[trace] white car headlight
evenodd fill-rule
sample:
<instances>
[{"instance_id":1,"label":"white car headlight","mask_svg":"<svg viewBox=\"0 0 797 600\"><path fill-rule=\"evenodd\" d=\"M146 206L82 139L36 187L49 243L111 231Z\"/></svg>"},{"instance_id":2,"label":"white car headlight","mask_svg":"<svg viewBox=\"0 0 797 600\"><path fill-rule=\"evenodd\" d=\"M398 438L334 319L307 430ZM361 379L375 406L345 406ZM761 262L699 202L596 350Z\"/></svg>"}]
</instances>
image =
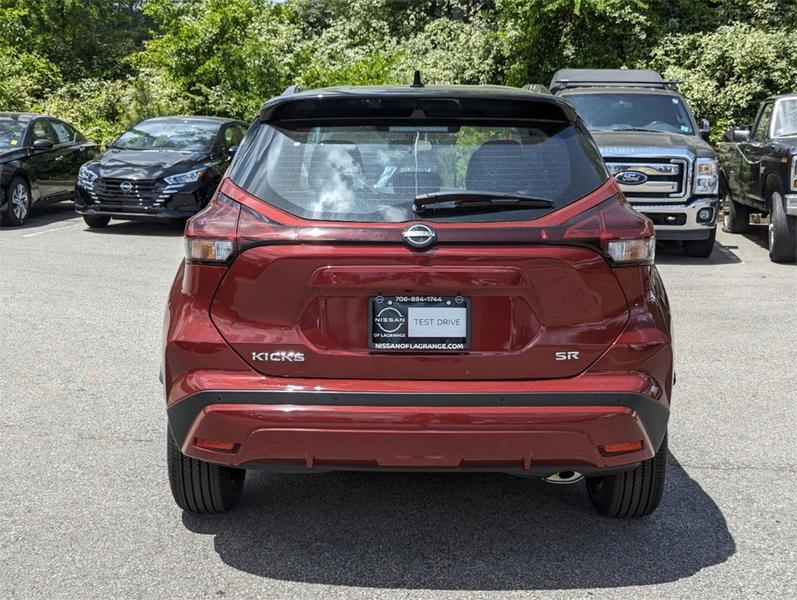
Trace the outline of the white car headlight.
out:
<instances>
[{"instance_id":1,"label":"white car headlight","mask_svg":"<svg viewBox=\"0 0 797 600\"><path fill-rule=\"evenodd\" d=\"M183 185L196 182L202 177L205 172L204 168L168 176L164 178L167 184L172 185Z\"/></svg>"},{"instance_id":2,"label":"white car headlight","mask_svg":"<svg viewBox=\"0 0 797 600\"><path fill-rule=\"evenodd\" d=\"M95 180L97 179L98 175L84 165L79 168L78 181L79 185L86 188L92 188Z\"/></svg>"},{"instance_id":3,"label":"white car headlight","mask_svg":"<svg viewBox=\"0 0 797 600\"><path fill-rule=\"evenodd\" d=\"M797 154L792 158L791 167L791 191L797 191Z\"/></svg>"},{"instance_id":4,"label":"white car headlight","mask_svg":"<svg viewBox=\"0 0 797 600\"><path fill-rule=\"evenodd\" d=\"M718 162L716 159L702 158L698 158L695 163L694 187L693 192L696 194L718 194Z\"/></svg>"}]
</instances>

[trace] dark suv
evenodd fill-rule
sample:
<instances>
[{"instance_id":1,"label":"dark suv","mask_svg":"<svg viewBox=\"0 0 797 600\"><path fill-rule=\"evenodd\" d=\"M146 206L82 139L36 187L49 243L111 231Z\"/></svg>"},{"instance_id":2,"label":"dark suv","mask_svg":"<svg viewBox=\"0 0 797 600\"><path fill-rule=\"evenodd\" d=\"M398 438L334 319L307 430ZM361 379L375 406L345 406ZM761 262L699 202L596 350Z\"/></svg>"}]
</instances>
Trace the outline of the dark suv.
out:
<instances>
[{"instance_id":1,"label":"dark suv","mask_svg":"<svg viewBox=\"0 0 797 600\"><path fill-rule=\"evenodd\" d=\"M584 479L597 510L616 517L651 514L661 499L667 451L666 437L673 373L669 306L655 265L653 224L628 205L616 181L609 177L594 142L570 104L556 97L503 87L413 87L337 88L285 94L268 102L249 131L213 202L186 224L186 258L174 281L165 320L164 384L169 423L168 464L173 497L184 510L209 513L230 509L240 496L246 468L312 472L340 469L440 471L497 471L569 483Z\"/></svg>"}]
</instances>

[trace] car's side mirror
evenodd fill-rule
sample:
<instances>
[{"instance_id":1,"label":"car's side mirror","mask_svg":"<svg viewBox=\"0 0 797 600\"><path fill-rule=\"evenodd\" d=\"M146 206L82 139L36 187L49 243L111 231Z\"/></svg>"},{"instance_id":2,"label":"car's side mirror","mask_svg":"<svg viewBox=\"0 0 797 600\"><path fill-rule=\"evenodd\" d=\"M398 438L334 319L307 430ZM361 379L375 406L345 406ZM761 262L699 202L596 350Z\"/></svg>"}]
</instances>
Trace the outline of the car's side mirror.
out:
<instances>
[{"instance_id":1,"label":"car's side mirror","mask_svg":"<svg viewBox=\"0 0 797 600\"><path fill-rule=\"evenodd\" d=\"M729 130L724 134L723 139L729 142L743 142L750 141L751 137L751 132L749 127L744 127L742 128L733 128Z\"/></svg>"},{"instance_id":2,"label":"car's side mirror","mask_svg":"<svg viewBox=\"0 0 797 600\"><path fill-rule=\"evenodd\" d=\"M700 131L699 129L700 136L703 140L708 142L710 137L711 131L711 125L709 121L705 118L700 120Z\"/></svg>"},{"instance_id":3,"label":"car's side mirror","mask_svg":"<svg viewBox=\"0 0 797 600\"><path fill-rule=\"evenodd\" d=\"M34 150L43 151L51 149L55 145L51 140L41 139L34 140L33 147Z\"/></svg>"}]
</instances>

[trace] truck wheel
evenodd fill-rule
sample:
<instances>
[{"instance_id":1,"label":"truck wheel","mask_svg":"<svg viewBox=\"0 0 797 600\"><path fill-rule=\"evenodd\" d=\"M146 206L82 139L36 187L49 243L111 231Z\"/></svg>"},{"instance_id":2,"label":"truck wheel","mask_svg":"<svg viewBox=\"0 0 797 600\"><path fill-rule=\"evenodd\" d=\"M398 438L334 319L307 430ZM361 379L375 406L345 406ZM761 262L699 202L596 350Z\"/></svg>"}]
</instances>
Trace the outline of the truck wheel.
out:
<instances>
[{"instance_id":1,"label":"truck wheel","mask_svg":"<svg viewBox=\"0 0 797 600\"><path fill-rule=\"evenodd\" d=\"M797 250L797 217L786 214L782 196L777 190L770 195L769 236L769 253L771 261L781 263L795 261L795 254Z\"/></svg>"},{"instance_id":2,"label":"truck wheel","mask_svg":"<svg viewBox=\"0 0 797 600\"><path fill-rule=\"evenodd\" d=\"M185 456L178 447L170 431L167 431L167 456L170 487L175 501L182 510L198 513L223 513L233 508L241 496L245 479L245 470L217 465Z\"/></svg>"},{"instance_id":3,"label":"truck wheel","mask_svg":"<svg viewBox=\"0 0 797 600\"><path fill-rule=\"evenodd\" d=\"M747 206L740 204L733 200L730 190L726 188L723 197L723 203L725 210L723 217L723 231L731 233L742 233L748 230L749 226L749 218L750 212Z\"/></svg>"},{"instance_id":4,"label":"truck wheel","mask_svg":"<svg viewBox=\"0 0 797 600\"><path fill-rule=\"evenodd\" d=\"M591 477L586 479L587 490L593 506L601 513L610 517L625 518L643 517L652 514L658 506L663 495L665 480L667 457L667 437L666 434L655 456L643 462L633 470L614 475Z\"/></svg>"},{"instance_id":5,"label":"truck wheel","mask_svg":"<svg viewBox=\"0 0 797 600\"><path fill-rule=\"evenodd\" d=\"M3 222L9 225L16 226L22 225L30 214L32 202L30 189L26 181L20 177L16 176L11 181L7 189L7 206L5 214L3 216Z\"/></svg>"},{"instance_id":6,"label":"truck wheel","mask_svg":"<svg viewBox=\"0 0 797 600\"><path fill-rule=\"evenodd\" d=\"M690 257L703 258L709 257L713 250L716 234L716 228L712 229L709 237L704 240L687 240L683 242L684 251L686 255Z\"/></svg>"},{"instance_id":7,"label":"truck wheel","mask_svg":"<svg viewBox=\"0 0 797 600\"><path fill-rule=\"evenodd\" d=\"M107 216L95 215L84 215L83 218L84 221L89 228L104 228L110 223L111 217Z\"/></svg>"}]
</instances>

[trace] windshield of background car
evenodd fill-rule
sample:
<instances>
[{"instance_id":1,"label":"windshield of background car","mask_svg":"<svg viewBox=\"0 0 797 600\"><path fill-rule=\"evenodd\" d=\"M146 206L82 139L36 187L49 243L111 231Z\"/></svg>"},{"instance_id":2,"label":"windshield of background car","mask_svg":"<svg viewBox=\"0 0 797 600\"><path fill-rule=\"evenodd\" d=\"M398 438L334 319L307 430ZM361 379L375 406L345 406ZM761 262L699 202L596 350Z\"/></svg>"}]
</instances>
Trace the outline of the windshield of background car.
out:
<instances>
[{"instance_id":1,"label":"windshield of background car","mask_svg":"<svg viewBox=\"0 0 797 600\"><path fill-rule=\"evenodd\" d=\"M773 137L793 136L797 136L797 98L781 100L777 106L774 122L773 133Z\"/></svg>"},{"instance_id":2,"label":"windshield of background car","mask_svg":"<svg viewBox=\"0 0 797 600\"><path fill-rule=\"evenodd\" d=\"M26 123L8 119L0 119L0 149L8 149L21 147L26 127Z\"/></svg>"},{"instance_id":3,"label":"windshield of background car","mask_svg":"<svg viewBox=\"0 0 797 600\"><path fill-rule=\"evenodd\" d=\"M467 122L428 124L409 124L405 121L400 124L341 124L329 123L291 128L264 124L250 134L229 174L233 181L253 195L287 212L304 219L365 222L401 222L420 218L413 210L413 201L418 195L442 192L483 192L499 194L520 194L552 201L553 207L482 211L476 214L465 211L445 211L423 219L472 222L534 219L584 196L604 183L607 177L600 155L583 125L562 121L542 121L533 123L489 125Z\"/></svg>"},{"instance_id":4,"label":"windshield of background car","mask_svg":"<svg viewBox=\"0 0 797 600\"><path fill-rule=\"evenodd\" d=\"M649 130L659 132L693 135L694 129L687 107L679 97L665 94L624 93L587 93L583 94L569 94L564 97L572 103L591 131Z\"/></svg>"},{"instance_id":5,"label":"windshield of background car","mask_svg":"<svg viewBox=\"0 0 797 600\"><path fill-rule=\"evenodd\" d=\"M173 120L159 121L144 121L123 134L110 146L130 150L167 150L190 151L209 151L215 140L219 127L218 123L212 122Z\"/></svg>"}]
</instances>

